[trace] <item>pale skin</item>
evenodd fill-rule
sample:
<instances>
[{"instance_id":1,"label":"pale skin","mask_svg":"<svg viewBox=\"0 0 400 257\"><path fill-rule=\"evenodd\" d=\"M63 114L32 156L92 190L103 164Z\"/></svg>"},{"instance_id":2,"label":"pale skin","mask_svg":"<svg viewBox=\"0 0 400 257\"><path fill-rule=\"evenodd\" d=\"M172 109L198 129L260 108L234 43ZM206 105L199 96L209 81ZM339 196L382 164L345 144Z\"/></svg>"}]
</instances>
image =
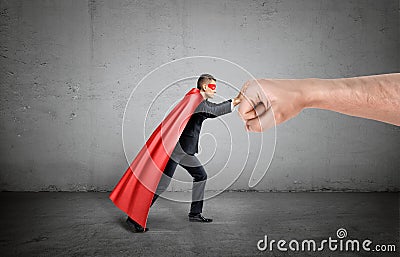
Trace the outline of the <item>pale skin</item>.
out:
<instances>
[{"instance_id":1,"label":"pale skin","mask_svg":"<svg viewBox=\"0 0 400 257\"><path fill-rule=\"evenodd\" d=\"M313 108L329 110L353 116L375 120L395 125L400 126L400 73L387 74L349 78L329 79L262 79L252 80L245 83L242 88L242 102L239 107L239 114L245 122L245 126L248 131L261 132L279 124L283 123L296 116L305 108Z\"/></svg>"},{"instance_id":2,"label":"pale skin","mask_svg":"<svg viewBox=\"0 0 400 257\"><path fill-rule=\"evenodd\" d=\"M213 98L216 92L216 88L215 91L208 87L208 84L216 84L216 81L214 80L210 80L206 83L203 83L201 86L200 94L202 95L204 99ZM238 105L241 101L242 100L241 93L240 91L238 95L238 96L232 99L232 102L234 106Z\"/></svg>"}]
</instances>

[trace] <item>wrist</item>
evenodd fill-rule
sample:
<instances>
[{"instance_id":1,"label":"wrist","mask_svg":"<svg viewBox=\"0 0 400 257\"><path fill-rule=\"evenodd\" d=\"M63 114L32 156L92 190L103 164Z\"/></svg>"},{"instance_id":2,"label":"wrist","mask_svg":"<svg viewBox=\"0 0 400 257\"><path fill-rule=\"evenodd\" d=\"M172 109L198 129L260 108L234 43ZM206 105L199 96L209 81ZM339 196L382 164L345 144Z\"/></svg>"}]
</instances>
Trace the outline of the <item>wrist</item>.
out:
<instances>
[{"instance_id":1,"label":"wrist","mask_svg":"<svg viewBox=\"0 0 400 257\"><path fill-rule=\"evenodd\" d=\"M315 78L308 78L310 79L305 79L303 80L304 84L300 87L304 101L303 104L305 109L306 108L317 108L321 107L322 101L324 99L325 89L326 80Z\"/></svg>"}]
</instances>

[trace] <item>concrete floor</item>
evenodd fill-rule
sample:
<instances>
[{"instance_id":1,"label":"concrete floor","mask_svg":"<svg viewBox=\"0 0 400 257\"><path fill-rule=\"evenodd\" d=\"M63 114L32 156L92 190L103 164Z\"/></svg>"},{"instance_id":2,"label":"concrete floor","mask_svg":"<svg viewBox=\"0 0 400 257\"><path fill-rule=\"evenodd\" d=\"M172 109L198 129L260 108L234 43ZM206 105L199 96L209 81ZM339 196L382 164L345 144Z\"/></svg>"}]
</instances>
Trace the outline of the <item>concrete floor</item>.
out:
<instances>
[{"instance_id":1,"label":"concrete floor","mask_svg":"<svg viewBox=\"0 0 400 257\"><path fill-rule=\"evenodd\" d=\"M151 210L148 223L150 231L142 234L132 234L125 225L125 215L115 207L108 198L108 193L74 193L58 192L20 193L2 192L0 196L1 209L0 220L0 256L7 256L398 256L399 248L399 193L268 193L246 192L226 192L206 202L204 214L213 218L215 222L209 224L189 223L187 219L188 204L173 202L161 198ZM275 246L274 250L261 252L257 248L257 242L266 235L271 239L297 240L312 239L318 242L329 237L336 239L336 230L344 227L348 234L347 239L372 240L374 244L395 244L397 253L378 253L331 251L326 247L323 252L281 252ZM187 193L167 193L171 194L189 194Z\"/></svg>"}]
</instances>

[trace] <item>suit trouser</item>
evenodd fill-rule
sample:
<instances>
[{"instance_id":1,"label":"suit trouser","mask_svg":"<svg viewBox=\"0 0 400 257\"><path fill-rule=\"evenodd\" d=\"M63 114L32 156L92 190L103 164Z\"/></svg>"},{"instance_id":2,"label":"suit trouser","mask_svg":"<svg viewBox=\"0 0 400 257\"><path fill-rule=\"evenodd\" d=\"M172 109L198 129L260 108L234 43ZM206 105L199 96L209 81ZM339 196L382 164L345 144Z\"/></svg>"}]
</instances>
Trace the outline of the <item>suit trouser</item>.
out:
<instances>
[{"instance_id":1,"label":"suit trouser","mask_svg":"<svg viewBox=\"0 0 400 257\"><path fill-rule=\"evenodd\" d=\"M204 193L207 177L206 171L198 159L193 155L189 155L185 153L178 142L166 166L162 175L158 186L155 193L152 202L152 206L154 202L155 202L159 195L165 191L170 183L175 171L178 164L189 172L189 174L193 177L192 196L192 201L190 210L190 214L195 214L202 213Z\"/></svg>"}]
</instances>

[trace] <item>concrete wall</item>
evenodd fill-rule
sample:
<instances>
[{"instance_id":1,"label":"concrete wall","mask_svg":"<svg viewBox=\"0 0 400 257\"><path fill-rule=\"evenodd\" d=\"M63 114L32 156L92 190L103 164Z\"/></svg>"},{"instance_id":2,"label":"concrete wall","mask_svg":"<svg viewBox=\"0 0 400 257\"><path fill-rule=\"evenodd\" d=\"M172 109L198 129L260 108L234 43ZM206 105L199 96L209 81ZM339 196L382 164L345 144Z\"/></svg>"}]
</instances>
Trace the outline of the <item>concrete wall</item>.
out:
<instances>
[{"instance_id":1,"label":"concrete wall","mask_svg":"<svg viewBox=\"0 0 400 257\"><path fill-rule=\"evenodd\" d=\"M322 78L346 77L399 71L399 1L287 1L133 1L15 0L11 1L0 0L0 80L1 84L0 163L0 190L111 190L127 168L121 137L124 108L133 89L145 75L160 65L182 57L197 55L215 56L227 59L243 66L256 77L289 78L317 77ZM319 110L306 110L296 118L277 128L277 142L275 154L267 174L254 189L260 190L351 190L370 191L399 190L400 127ZM250 162L230 189L247 189L251 170L258 151L251 150ZM248 145L233 144L229 169L233 170L243 166L242 155ZM247 137L237 115L229 115L224 118L233 134ZM183 95L182 90L175 94L167 94L160 103L169 106ZM142 134L130 136L134 154L144 142ZM264 145L267 156L271 155L273 132L266 132ZM222 130L222 122L206 122L205 131ZM206 167L209 173L222 166L220 159L214 158ZM226 142L230 142L226 133L218 138L223 152L230 147ZM224 177L220 177L213 183L209 183L207 189L220 190ZM270 158L260 158L258 173L268 166ZM231 89L220 89L222 97L232 97L235 92ZM176 175L188 177L180 167ZM259 135L250 135L251 140L258 142ZM187 189L174 185L173 190ZM139 131L144 124L135 124ZM206 70L218 76L218 71ZM185 91L193 85L186 85ZM138 95L144 99L150 96Z\"/></svg>"}]
</instances>

